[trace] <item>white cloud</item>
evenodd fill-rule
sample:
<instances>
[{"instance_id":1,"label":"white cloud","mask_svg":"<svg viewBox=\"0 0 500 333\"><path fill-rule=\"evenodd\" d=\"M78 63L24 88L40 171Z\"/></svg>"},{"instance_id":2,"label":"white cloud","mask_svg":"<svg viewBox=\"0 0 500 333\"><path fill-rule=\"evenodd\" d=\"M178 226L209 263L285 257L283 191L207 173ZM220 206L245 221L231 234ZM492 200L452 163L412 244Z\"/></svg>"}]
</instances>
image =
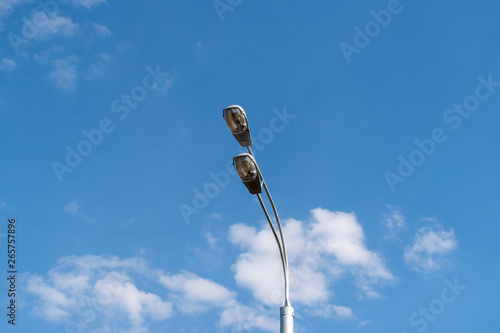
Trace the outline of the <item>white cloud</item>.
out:
<instances>
[{"instance_id":1,"label":"white cloud","mask_svg":"<svg viewBox=\"0 0 500 333\"><path fill-rule=\"evenodd\" d=\"M351 274L363 297L373 298L380 296L374 289L377 285L394 280L394 276L386 269L382 258L374 252L368 250L364 242L364 233L354 214L350 213L334 212L319 208L312 210L312 221L303 222L292 219L285 221L283 228L286 240L291 272L291 291L294 303L301 303L307 306L313 306L318 303L326 303L332 297L331 284L345 274ZM236 224L230 227L229 238L232 243L246 250L233 266L236 281L240 286L250 289L257 300L266 304L275 304L281 301L283 297L282 269L276 243L267 225L258 231L254 228L243 224Z\"/></svg>"},{"instance_id":2,"label":"white cloud","mask_svg":"<svg viewBox=\"0 0 500 333\"><path fill-rule=\"evenodd\" d=\"M127 270L147 272L149 273L148 265L144 259L139 258L119 259L118 257L112 256L84 255L86 256L69 256L61 258L58 263L60 269L70 269L81 274L90 274L94 271L105 271L121 269Z\"/></svg>"},{"instance_id":3,"label":"white cloud","mask_svg":"<svg viewBox=\"0 0 500 333\"><path fill-rule=\"evenodd\" d=\"M201 312L216 309L220 314L219 325L224 328L251 327L275 332L280 320L275 316L271 317L267 316L270 311L257 304L251 306L243 305L236 300L236 293L213 281L186 271L171 275L157 269L152 269L143 258L132 258L122 259L112 256L84 255L86 256L70 256L60 259L56 267L43 276L26 274L27 286L26 291L32 314L48 321L60 324L72 322L82 331L95 332L113 332L146 333L150 322L167 320L175 315L198 316ZM162 285L168 292L168 300L162 299L163 293L158 294L140 287L136 281L147 280L147 287L156 289ZM157 286L152 286L150 282L157 282Z\"/></svg>"},{"instance_id":4,"label":"white cloud","mask_svg":"<svg viewBox=\"0 0 500 333\"><path fill-rule=\"evenodd\" d=\"M107 1L105 0L73 0L73 2L74 4L86 7L87 9L91 9L91 8L100 4L107 4Z\"/></svg>"},{"instance_id":5,"label":"white cloud","mask_svg":"<svg viewBox=\"0 0 500 333\"><path fill-rule=\"evenodd\" d=\"M441 225L435 225L430 227L423 227L418 230L412 240L412 244L406 247L404 253L404 258L407 264L413 269L419 272L426 273L434 272L442 269L449 263L448 256L450 253L457 249L458 243L455 237L454 230L445 231Z\"/></svg>"},{"instance_id":6,"label":"white cloud","mask_svg":"<svg viewBox=\"0 0 500 333\"><path fill-rule=\"evenodd\" d=\"M49 272L50 280L59 288L65 292L70 291L75 291L79 292L83 291L88 287L89 283L89 275L79 275L72 272L70 273L62 273L50 271L52 272Z\"/></svg>"},{"instance_id":7,"label":"white cloud","mask_svg":"<svg viewBox=\"0 0 500 333\"><path fill-rule=\"evenodd\" d=\"M185 272L170 276L162 274L159 278L159 282L172 291L181 292L184 297L189 300L210 303L223 303L233 299L235 297L235 293L230 291L224 287L212 281L200 277L195 274L184 271Z\"/></svg>"},{"instance_id":8,"label":"white cloud","mask_svg":"<svg viewBox=\"0 0 500 333\"><path fill-rule=\"evenodd\" d=\"M121 313L125 312L132 327L136 330L141 330L145 322L147 316L155 321L167 319L172 316L172 303L163 301L158 295L139 290L132 282L124 282L117 280L113 274L109 274L104 278L99 280L94 284L95 291L98 296L106 306L107 313L111 316L116 312Z\"/></svg>"},{"instance_id":9,"label":"white cloud","mask_svg":"<svg viewBox=\"0 0 500 333\"><path fill-rule=\"evenodd\" d=\"M43 39L53 35L72 35L77 27L77 24L72 22L71 18L58 16L56 11L47 15L47 13L39 8L29 19L25 19L22 30L23 36L29 39L38 37ZM13 12L15 7L25 3L30 3L35 2L32 0L0 0L0 28L3 20Z\"/></svg>"},{"instance_id":10,"label":"white cloud","mask_svg":"<svg viewBox=\"0 0 500 333\"><path fill-rule=\"evenodd\" d=\"M210 232L206 232L204 236L211 249L217 249L217 247L218 239L213 236Z\"/></svg>"},{"instance_id":11,"label":"white cloud","mask_svg":"<svg viewBox=\"0 0 500 333\"><path fill-rule=\"evenodd\" d=\"M107 26L96 23L92 22L94 23L91 23L97 34L102 38L110 37L113 33L112 32Z\"/></svg>"},{"instance_id":12,"label":"white cloud","mask_svg":"<svg viewBox=\"0 0 500 333\"><path fill-rule=\"evenodd\" d=\"M68 296L63 292L45 283L41 277L37 276L33 276L28 278L26 291L31 294L35 294L39 299L41 304L34 306L33 311L35 314L47 319L48 321L57 322L70 316L68 309L72 308L76 305L76 301Z\"/></svg>"},{"instance_id":13,"label":"white cloud","mask_svg":"<svg viewBox=\"0 0 500 333\"><path fill-rule=\"evenodd\" d=\"M54 86L58 90L65 92L71 92L77 89L77 69L75 63L78 59L73 56L69 56L64 58L54 60L52 64L53 68L48 75L48 79Z\"/></svg>"},{"instance_id":14,"label":"white cloud","mask_svg":"<svg viewBox=\"0 0 500 333\"><path fill-rule=\"evenodd\" d=\"M237 261L232 267L235 274L235 281L241 286L250 289L257 300L266 304L278 304L282 299L282 285L283 275L277 247L276 247L273 236L269 230L265 228L258 232L254 228L241 224L237 224L230 227L229 238L232 243L241 247L247 251L240 255ZM298 296L294 293L294 300Z\"/></svg>"},{"instance_id":15,"label":"white cloud","mask_svg":"<svg viewBox=\"0 0 500 333\"><path fill-rule=\"evenodd\" d=\"M169 297L180 312L187 315L196 315L214 308L221 311L219 325L224 328L230 327L237 330L245 330L256 328L273 332L279 329L279 322L277 318L268 317L269 309L264 310L264 305L254 304L251 306L243 305L236 300L236 293L213 281L200 277L193 273L184 271L175 275L167 275L161 272L158 281L170 291Z\"/></svg>"},{"instance_id":16,"label":"white cloud","mask_svg":"<svg viewBox=\"0 0 500 333\"><path fill-rule=\"evenodd\" d=\"M345 318L352 318L353 316L352 310L350 308L342 306L334 305L332 305L332 311L337 315L340 317Z\"/></svg>"},{"instance_id":17,"label":"white cloud","mask_svg":"<svg viewBox=\"0 0 500 333\"><path fill-rule=\"evenodd\" d=\"M183 313L189 314L193 314L197 312L205 311L212 307L226 307L236 303L236 293L229 290L223 286L215 282L200 277L192 273L184 271L178 274L169 276L164 274L160 274L158 282L164 286L172 292L171 297L177 300L176 305Z\"/></svg>"},{"instance_id":18,"label":"white cloud","mask_svg":"<svg viewBox=\"0 0 500 333\"><path fill-rule=\"evenodd\" d=\"M79 211L79 205L74 201L70 201L72 202L67 203L64 208L65 211L72 215L76 215Z\"/></svg>"},{"instance_id":19,"label":"white cloud","mask_svg":"<svg viewBox=\"0 0 500 333\"><path fill-rule=\"evenodd\" d=\"M96 222L96 219L85 214L81 212L81 210L79 204L75 201L70 201L72 202L68 202L64 207L64 210L69 214L87 223L91 223Z\"/></svg>"},{"instance_id":20,"label":"white cloud","mask_svg":"<svg viewBox=\"0 0 500 333\"><path fill-rule=\"evenodd\" d=\"M4 58L2 58L0 62L0 71L4 71L8 72L9 71L13 71L16 67L16 65L14 61L10 59Z\"/></svg>"},{"instance_id":21,"label":"white cloud","mask_svg":"<svg viewBox=\"0 0 500 333\"><path fill-rule=\"evenodd\" d=\"M306 309L307 313L313 316L329 318L334 318L353 319L354 317L352 310L350 308L343 306L327 304L316 308L310 309Z\"/></svg>"},{"instance_id":22,"label":"white cloud","mask_svg":"<svg viewBox=\"0 0 500 333\"><path fill-rule=\"evenodd\" d=\"M33 314L54 322L69 320L81 324L80 329L91 332L111 332L111 328L135 333L148 331L149 324L154 321L163 321L175 316L198 316L205 311L216 311L220 315L218 324L221 328L234 330L257 329L267 331L278 331L280 318L271 314L278 309L283 300L283 279L279 253L268 226L258 229L241 223L230 226L229 240L243 250L232 267L236 283L252 292L254 299L251 304L240 304L237 293L212 280L187 271L171 274L152 268L143 258L131 258L121 259L117 257L91 255L66 257L61 259L56 267L44 276L29 275L27 279L27 292L32 299L28 300ZM291 302L307 314L338 319L355 319L352 308L332 303L334 283L345 276L352 277L362 297L378 297L378 286L395 279L387 269L381 256L367 248L363 229L353 213L332 212L321 208L311 210L311 219L305 222L289 219L284 224L291 268ZM70 201L64 208L69 213L78 216L80 209L76 202ZM208 244L216 247L218 242L211 234L205 233ZM158 288L165 288L165 292L158 292ZM138 283L145 280L145 286ZM97 305L100 311L94 311Z\"/></svg>"},{"instance_id":23,"label":"white cloud","mask_svg":"<svg viewBox=\"0 0 500 333\"><path fill-rule=\"evenodd\" d=\"M222 312L220 318L219 325L224 328L229 327L233 327L233 332L245 332L247 331L252 332L255 328L271 332L279 332L279 321L269 316L269 309L262 307L251 307L239 304L229 307Z\"/></svg>"},{"instance_id":24,"label":"white cloud","mask_svg":"<svg viewBox=\"0 0 500 333\"><path fill-rule=\"evenodd\" d=\"M42 39L47 39L51 37L56 35L73 36L78 24L73 22L71 18L59 16L58 15L48 17L45 13L41 13L46 16L44 18L44 23L38 26L34 37L38 37Z\"/></svg>"},{"instance_id":25,"label":"white cloud","mask_svg":"<svg viewBox=\"0 0 500 333\"><path fill-rule=\"evenodd\" d=\"M438 223L438 219L435 217L428 216L424 216L421 220L423 221L421 222L427 222Z\"/></svg>"},{"instance_id":26,"label":"white cloud","mask_svg":"<svg viewBox=\"0 0 500 333\"><path fill-rule=\"evenodd\" d=\"M29 302L32 306L31 313L48 321L63 324L70 321L76 323L80 329L87 331L91 329L98 331L105 331L107 323L119 330L123 329L129 332L147 332L148 322L165 320L173 315L172 303L162 300L160 296L150 292L142 290L133 282L134 278L143 274L151 274L144 260L137 258L126 259L122 260L116 257L110 257L89 255L80 257L73 256L62 258L59 262L57 267L47 273L46 277L35 275L27 275L27 284L26 291L33 299Z\"/></svg>"},{"instance_id":27,"label":"white cloud","mask_svg":"<svg viewBox=\"0 0 500 333\"><path fill-rule=\"evenodd\" d=\"M208 215L209 220L210 219L216 221L223 221L224 219L222 215L222 214L215 212Z\"/></svg>"},{"instance_id":28,"label":"white cloud","mask_svg":"<svg viewBox=\"0 0 500 333\"><path fill-rule=\"evenodd\" d=\"M386 237L394 237L397 232L403 228L404 228L405 224L406 224L404 216L402 215L398 209L390 205L387 205L388 210L389 208L389 213L385 214L384 219L383 217L382 223L388 230L388 235L387 233Z\"/></svg>"}]
</instances>

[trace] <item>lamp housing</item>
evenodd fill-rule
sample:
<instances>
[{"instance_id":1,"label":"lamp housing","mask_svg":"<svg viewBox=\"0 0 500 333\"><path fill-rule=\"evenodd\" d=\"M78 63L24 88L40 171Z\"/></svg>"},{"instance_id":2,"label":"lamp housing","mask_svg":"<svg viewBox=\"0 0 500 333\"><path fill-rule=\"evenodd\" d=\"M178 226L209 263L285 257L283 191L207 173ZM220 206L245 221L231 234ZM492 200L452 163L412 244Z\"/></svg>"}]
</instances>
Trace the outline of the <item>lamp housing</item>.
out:
<instances>
[{"instance_id":1,"label":"lamp housing","mask_svg":"<svg viewBox=\"0 0 500 333\"><path fill-rule=\"evenodd\" d=\"M262 193L262 189L260 173L259 169L255 160L253 156L247 153L243 153L233 158L233 164L240 178L243 182L250 192L252 194Z\"/></svg>"},{"instance_id":2,"label":"lamp housing","mask_svg":"<svg viewBox=\"0 0 500 333\"><path fill-rule=\"evenodd\" d=\"M246 114L242 107L237 105L231 105L223 110L223 116L225 120L228 127L241 146L247 147L252 145L252 141L249 128L248 121Z\"/></svg>"}]
</instances>

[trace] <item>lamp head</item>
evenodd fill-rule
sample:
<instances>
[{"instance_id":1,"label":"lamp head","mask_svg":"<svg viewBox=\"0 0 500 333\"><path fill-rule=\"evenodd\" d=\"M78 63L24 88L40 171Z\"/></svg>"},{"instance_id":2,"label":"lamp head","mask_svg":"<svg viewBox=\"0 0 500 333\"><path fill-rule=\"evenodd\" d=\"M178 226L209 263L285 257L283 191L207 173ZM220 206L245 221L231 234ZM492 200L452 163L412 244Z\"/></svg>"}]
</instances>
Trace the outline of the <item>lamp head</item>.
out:
<instances>
[{"instance_id":1,"label":"lamp head","mask_svg":"<svg viewBox=\"0 0 500 333\"><path fill-rule=\"evenodd\" d=\"M223 116L225 120L228 127L241 146L246 147L252 145L252 142L248 124L248 120L245 112L241 106L235 105L231 105L223 110Z\"/></svg>"},{"instance_id":2,"label":"lamp head","mask_svg":"<svg viewBox=\"0 0 500 333\"><path fill-rule=\"evenodd\" d=\"M250 192L252 194L262 193L261 181L257 164L253 156L247 153L243 153L233 158L233 164L239 176L243 182Z\"/></svg>"}]
</instances>

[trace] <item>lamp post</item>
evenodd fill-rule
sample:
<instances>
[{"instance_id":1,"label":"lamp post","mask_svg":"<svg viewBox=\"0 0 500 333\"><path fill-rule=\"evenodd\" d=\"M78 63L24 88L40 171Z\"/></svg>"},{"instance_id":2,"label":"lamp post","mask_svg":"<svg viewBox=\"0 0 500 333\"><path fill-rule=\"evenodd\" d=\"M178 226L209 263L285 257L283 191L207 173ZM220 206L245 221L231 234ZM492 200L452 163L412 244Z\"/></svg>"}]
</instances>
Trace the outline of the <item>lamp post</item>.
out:
<instances>
[{"instance_id":1,"label":"lamp post","mask_svg":"<svg viewBox=\"0 0 500 333\"><path fill-rule=\"evenodd\" d=\"M248 122L245 111L239 105L232 105L223 110L223 115L226 122L233 135L242 146L247 148L248 153L244 153L237 156L233 159L233 164L239 176L252 195L256 194L272 231L279 250L283 269L285 292L285 298L282 306L280 309L280 333L293 333L294 310L289 300L289 271L287 253L281 223L275 205L261 171L259 168L251 149L252 142ZM261 196L263 187L269 199L278 226L279 238L274 226Z\"/></svg>"}]
</instances>

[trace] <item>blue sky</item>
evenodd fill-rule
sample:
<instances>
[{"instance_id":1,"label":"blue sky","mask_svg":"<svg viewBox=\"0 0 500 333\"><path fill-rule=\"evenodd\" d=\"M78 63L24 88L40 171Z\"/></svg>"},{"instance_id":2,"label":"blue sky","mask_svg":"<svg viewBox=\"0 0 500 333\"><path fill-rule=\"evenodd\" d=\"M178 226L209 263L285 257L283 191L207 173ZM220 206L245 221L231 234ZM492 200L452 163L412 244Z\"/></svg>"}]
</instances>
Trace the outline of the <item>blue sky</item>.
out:
<instances>
[{"instance_id":1,"label":"blue sky","mask_svg":"<svg viewBox=\"0 0 500 333\"><path fill-rule=\"evenodd\" d=\"M2 332L277 332L283 289L278 252L256 197L252 197L228 165L241 150L224 123L222 109L239 103L248 114L256 156L283 220L291 267L291 301L296 313L295 332L463 332L496 330L494 311L498 306L498 224L500 85L500 3L493 1L407 1L334 2L221 0L213 1L0 0L0 118L1 137L0 238L2 276L7 277L7 220L15 217L17 232L16 328L6 322L8 280L1 284Z\"/></svg>"}]
</instances>

